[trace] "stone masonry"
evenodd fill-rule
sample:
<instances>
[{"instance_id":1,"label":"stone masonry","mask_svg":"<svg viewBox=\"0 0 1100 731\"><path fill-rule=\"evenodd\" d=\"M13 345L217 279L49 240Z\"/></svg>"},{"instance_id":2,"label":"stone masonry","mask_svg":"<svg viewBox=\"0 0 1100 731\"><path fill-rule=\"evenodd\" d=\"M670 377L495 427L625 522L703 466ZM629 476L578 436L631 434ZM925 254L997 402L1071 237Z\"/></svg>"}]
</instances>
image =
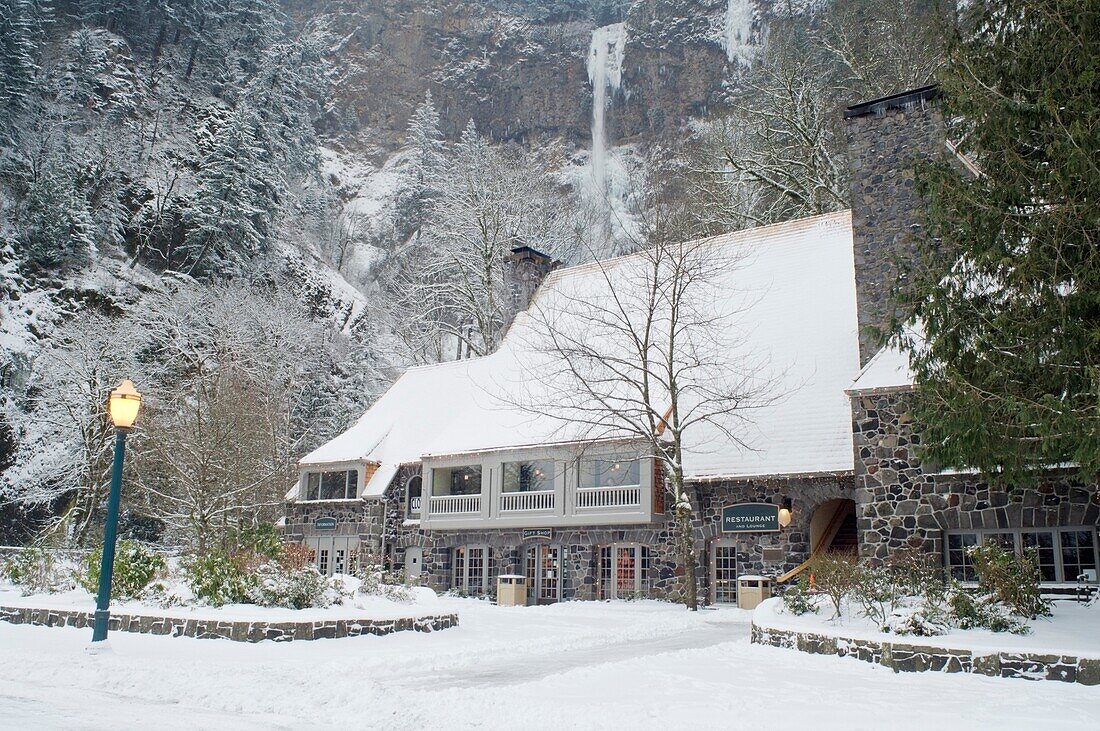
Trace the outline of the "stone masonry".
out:
<instances>
[{"instance_id":1,"label":"stone masonry","mask_svg":"<svg viewBox=\"0 0 1100 731\"><path fill-rule=\"evenodd\" d=\"M909 392L897 391L886 393L869 393L853 395L853 424L856 455L855 480L861 555L881 560L900 547L911 546L942 556L944 530L1070 526L1094 526L1100 522L1100 495L1096 484L1083 484L1066 473L1051 473L1036 489L1014 490L991 483L977 474L946 474L923 466L919 453L922 432L909 413Z\"/></svg>"},{"instance_id":2,"label":"stone masonry","mask_svg":"<svg viewBox=\"0 0 1100 731\"><path fill-rule=\"evenodd\" d=\"M942 116L934 103L938 93L934 86L928 88L849 108L845 115L846 139L850 171L850 187L859 327L860 361L863 365L879 350L874 330L886 324L893 313L889 302L891 290L899 280L899 260L914 257L916 236L921 232L920 211L923 207L916 185L916 166L918 162L942 155L945 148Z\"/></svg>"}]
</instances>

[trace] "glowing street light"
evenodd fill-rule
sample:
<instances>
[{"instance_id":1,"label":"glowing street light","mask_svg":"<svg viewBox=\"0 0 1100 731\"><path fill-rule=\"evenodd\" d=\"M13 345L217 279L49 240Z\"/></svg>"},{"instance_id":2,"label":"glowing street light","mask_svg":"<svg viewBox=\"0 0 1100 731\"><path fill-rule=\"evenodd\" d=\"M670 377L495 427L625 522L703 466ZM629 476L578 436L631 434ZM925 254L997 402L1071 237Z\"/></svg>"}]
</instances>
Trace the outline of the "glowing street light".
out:
<instances>
[{"instance_id":1,"label":"glowing street light","mask_svg":"<svg viewBox=\"0 0 1100 731\"><path fill-rule=\"evenodd\" d=\"M94 645L107 639L109 619L109 605L117 534L122 475L125 452L125 440L128 430L133 426L141 406L141 396L130 379L125 379L110 395L108 401L108 413L116 429L116 438L110 490L108 499L103 546L92 641Z\"/></svg>"}]
</instances>

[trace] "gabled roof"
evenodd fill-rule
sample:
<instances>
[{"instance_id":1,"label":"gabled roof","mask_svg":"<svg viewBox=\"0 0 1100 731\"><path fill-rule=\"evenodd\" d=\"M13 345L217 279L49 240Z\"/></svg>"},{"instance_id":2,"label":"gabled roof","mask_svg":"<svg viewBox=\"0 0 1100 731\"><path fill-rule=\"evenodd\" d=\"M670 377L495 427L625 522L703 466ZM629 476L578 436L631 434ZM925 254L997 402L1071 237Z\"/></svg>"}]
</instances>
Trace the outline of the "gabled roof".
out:
<instances>
[{"instance_id":1,"label":"gabled roof","mask_svg":"<svg viewBox=\"0 0 1100 731\"><path fill-rule=\"evenodd\" d=\"M850 406L845 391L858 373L857 326L850 212L845 211L713 237L703 242L719 260L737 262L720 272L714 307L737 329L737 347L727 354L732 369L749 357L766 364L777 398L728 425L748 448L730 442L720 429L703 426L685 434L685 475L692 478L736 477L852 471L853 459ZM497 351L486 357L408 369L350 429L303 458L302 465L361 460L378 461L383 467L419 461L426 457L574 442L586 438L582 429L516 406L541 389L550 366L548 349L539 347L540 331L530 313L563 297L575 302L607 295L608 281L617 282L615 274L637 264L638 256L559 269L548 276L527 313L520 314ZM386 488L371 481L368 494Z\"/></svg>"},{"instance_id":2,"label":"gabled roof","mask_svg":"<svg viewBox=\"0 0 1100 731\"><path fill-rule=\"evenodd\" d=\"M849 387L848 392L854 394L876 391L886 391L907 390L913 387L914 379L910 366L908 354L895 346L890 345L883 348L866 364L853 384Z\"/></svg>"}]
</instances>

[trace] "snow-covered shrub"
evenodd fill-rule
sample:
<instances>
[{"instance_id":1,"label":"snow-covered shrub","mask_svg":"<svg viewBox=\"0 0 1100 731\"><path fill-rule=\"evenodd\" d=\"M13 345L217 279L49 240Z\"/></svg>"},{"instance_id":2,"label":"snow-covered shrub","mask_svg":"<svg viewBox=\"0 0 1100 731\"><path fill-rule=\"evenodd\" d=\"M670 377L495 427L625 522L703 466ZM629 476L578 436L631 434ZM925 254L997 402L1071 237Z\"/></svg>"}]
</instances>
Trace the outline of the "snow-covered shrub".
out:
<instances>
[{"instance_id":1,"label":"snow-covered shrub","mask_svg":"<svg viewBox=\"0 0 1100 731\"><path fill-rule=\"evenodd\" d=\"M1028 549L1022 557L993 543L985 543L968 549L968 554L977 574L979 591L987 595L995 602L1003 605L1015 615L1033 620L1039 616L1051 616L1050 604L1042 597L1040 584L1041 580L1037 554L1034 549Z\"/></svg>"},{"instance_id":2,"label":"snow-covered shrub","mask_svg":"<svg viewBox=\"0 0 1100 731\"><path fill-rule=\"evenodd\" d=\"M294 568L301 568L312 564L314 559L314 552L310 547L302 543L289 543L282 546L281 562L285 565Z\"/></svg>"},{"instance_id":3,"label":"snow-covered shrub","mask_svg":"<svg viewBox=\"0 0 1100 731\"><path fill-rule=\"evenodd\" d=\"M937 607L928 605L922 602L916 602L914 606L904 607L897 607L886 619L881 628L883 632L905 635L923 636L927 637L945 634L950 627L949 618L945 612Z\"/></svg>"},{"instance_id":4,"label":"snow-covered shrub","mask_svg":"<svg viewBox=\"0 0 1100 731\"><path fill-rule=\"evenodd\" d=\"M810 595L808 583L807 579L801 579L799 582L785 590L781 597L786 610L792 614L800 616L809 613L817 613L818 607L812 596Z\"/></svg>"},{"instance_id":5,"label":"snow-covered shrub","mask_svg":"<svg viewBox=\"0 0 1100 731\"><path fill-rule=\"evenodd\" d=\"M201 601L212 606L219 606L229 603L239 603L248 601L249 591L255 583L255 577L251 570L252 556L239 553L232 554L218 549L209 549L205 552L191 558L184 563L184 570L194 596Z\"/></svg>"},{"instance_id":6,"label":"snow-covered shrub","mask_svg":"<svg viewBox=\"0 0 1100 731\"><path fill-rule=\"evenodd\" d=\"M141 596L144 590L156 579L166 574L167 562L164 557L140 543L130 540L122 540L117 543L111 585L111 598L116 599L129 599ZM86 556L84 570L80 577L80 583L91 593L97 593L102 559L102 547Z\"/></svg>"},{"instance_id":7,"label":"snow-covered shrub","mask_svg":"<svg viewBox=\"0 0 1100 731\"><path fill-rule=\"evenodd\" d=\"M356 575L361 581L358 592L366 595L379 596L396 602L407 603L413 601L413 594L405 583L404 578L404 572L387 572L380 560L372 556L365 556L361 562L360 568Z\"/></svg>"},{"instance_id":8,"label":"snow-covered shrub","mask_svg":"<svg viewBox=\"0 0 1100 731\"><path fill-rule=\"evenodd\" d=\"M60 562L56 560L54 553L40 547L31 547L18 552L0 562L0 573L10 582L21 587L21 593L25 595L66 591L74 587L72 572Z\"/></svg>"},{"instance_id":9,"label":"snow-covered shrub","mask_svg":"<svg viewBox=\"0 0 1100 731\"><path fill-rule=\"evenodd\" d=\"M1027 634L1031 628L1018 617L1014 615L1011 609L989 594L972 594L955 585L950 591L948 601L954 622L960 629L985 629L995 632L1010 632L1014 634Z\"/></svg>"},{"instance_id":10,"label":"snow-covered shrub","mask_svg":"<svg viewBox=\"0 0 1100 731\"><path fill-rule=\"evenodd\" d=\"M330 606L343 600L344 596L339 586L333 584L312 565L296 568L275 561L262 564L255 573L255 582L248 591L248 597L251 602L263 606L299 609Z\"/></svg>"}]
</instances>

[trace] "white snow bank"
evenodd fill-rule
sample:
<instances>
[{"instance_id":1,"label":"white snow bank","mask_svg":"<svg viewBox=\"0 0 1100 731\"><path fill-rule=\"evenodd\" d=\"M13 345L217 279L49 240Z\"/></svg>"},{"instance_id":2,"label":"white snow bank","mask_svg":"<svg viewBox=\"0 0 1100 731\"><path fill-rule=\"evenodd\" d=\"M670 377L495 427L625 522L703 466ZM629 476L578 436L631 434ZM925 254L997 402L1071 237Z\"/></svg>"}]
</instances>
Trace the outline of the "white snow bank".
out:
<instances>
[{"instance_id":1,"label":"white snow bank","mask_svg":"<svg viewBox=\"0 0 1100 731\"><path fill-rule=\"evenodd\" d=\"M822 604L817 614L793 615L786 610L780 597L762 602L753 612L752 622L759 627L783 631L805 632L855 639L967 650L977 653L1002 651L1068 655L1090 658L1100 658L1100 605L1091 607L1063 601L1053 603L1053 617L1037 619L1028 623L1032 630L1030 634L1020 635L977 629L966 630L952 629L943 635L927 637L881 633L872 619L847 613L840 619L831 619L834 611L828 601Z\"/></svg>"}]
</instances>

